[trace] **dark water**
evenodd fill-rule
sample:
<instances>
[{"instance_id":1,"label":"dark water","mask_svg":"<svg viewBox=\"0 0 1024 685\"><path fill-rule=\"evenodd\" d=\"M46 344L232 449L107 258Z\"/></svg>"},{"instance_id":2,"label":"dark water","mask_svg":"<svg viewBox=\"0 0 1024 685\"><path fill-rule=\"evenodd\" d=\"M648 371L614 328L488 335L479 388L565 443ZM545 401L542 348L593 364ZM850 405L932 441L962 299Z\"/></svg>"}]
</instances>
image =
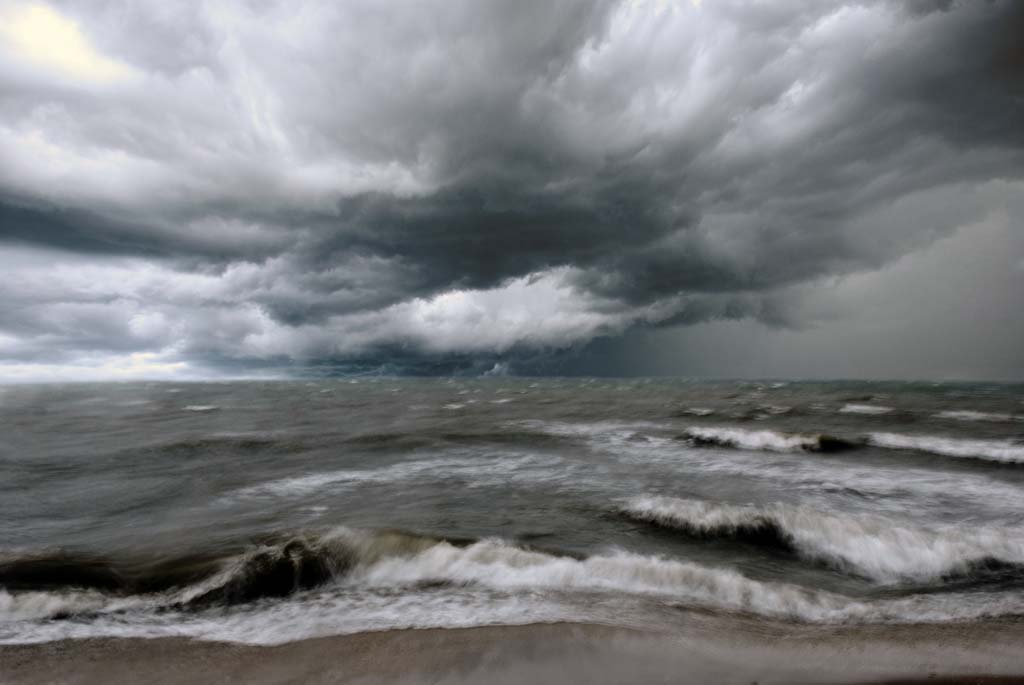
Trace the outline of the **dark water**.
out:
<instances>
[{"instance_id":1,"label":"dark water","mask_svg":"<svg viewBox=\"0 0 1024 685\"><path fill-rule=\"evenodd\" d=\"M382 628L573 620L669 627L690 607L813 623L953 621L1024 614L1024 386L973 384L690 382L682 380L494 379L473 380L362 379L358 381L110 384L0 387L0 642L22 642L96 635L179 635L264 643Z\"/></svg>"}]
</instances>

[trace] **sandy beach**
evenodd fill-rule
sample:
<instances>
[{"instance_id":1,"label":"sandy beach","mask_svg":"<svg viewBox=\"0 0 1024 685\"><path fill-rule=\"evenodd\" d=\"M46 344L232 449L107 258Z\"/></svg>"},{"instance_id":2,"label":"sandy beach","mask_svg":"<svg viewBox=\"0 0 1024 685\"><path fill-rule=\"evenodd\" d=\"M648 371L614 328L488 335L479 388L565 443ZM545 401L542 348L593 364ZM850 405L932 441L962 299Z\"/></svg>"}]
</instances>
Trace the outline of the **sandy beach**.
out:
<instances>
[{"instance_id":1,"label":"sandy beach","mask_svg":"<svg viewBox=\"0 0 1024 685\"><path fill-rule=\"evenodd\" d=\"M0 675L4 684L73 683L84 685L129 682L157 684L215 682L250 683L697 683L884 683L893 685L918 683L983 684L1024 682L1024 657L1019 650L1022 627L1008 624L837 629L786 628L777 624L694 615L691 630L679 636L588 625L562 624L473 628L387 631L305 640L274 646L255 646L174 638L146 639L87 639L0 647Z\"/></svg>"}]
</instances>

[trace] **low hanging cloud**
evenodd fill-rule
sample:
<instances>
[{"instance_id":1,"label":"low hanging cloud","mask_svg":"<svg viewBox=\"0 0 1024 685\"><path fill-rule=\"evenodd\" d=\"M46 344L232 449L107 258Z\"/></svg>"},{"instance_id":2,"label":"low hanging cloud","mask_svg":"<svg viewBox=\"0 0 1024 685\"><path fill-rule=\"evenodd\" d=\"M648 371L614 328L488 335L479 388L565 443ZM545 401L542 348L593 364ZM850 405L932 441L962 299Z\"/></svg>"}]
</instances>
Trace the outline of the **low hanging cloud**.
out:
<instances>
[{"instance_id":1,"label":"low hanging cloud","mask_svg":"<svg viewBox=\"0 0 1024 685\"><path fill-rule=\"evenodd\" d=\"M124 373L208 373L270 365L328 364L344 368L473 368L564 351L632 328L748 318L779 326L802 325L801 295L823 279L878 269L992 212L993 185L1017 195L1024 172L1024 6L1012 0L973 1L611 2L250 2L222 0L199 3L9 3L0 36L0 354L11 377L126 360Z\"/></svg>"}]
</instances>

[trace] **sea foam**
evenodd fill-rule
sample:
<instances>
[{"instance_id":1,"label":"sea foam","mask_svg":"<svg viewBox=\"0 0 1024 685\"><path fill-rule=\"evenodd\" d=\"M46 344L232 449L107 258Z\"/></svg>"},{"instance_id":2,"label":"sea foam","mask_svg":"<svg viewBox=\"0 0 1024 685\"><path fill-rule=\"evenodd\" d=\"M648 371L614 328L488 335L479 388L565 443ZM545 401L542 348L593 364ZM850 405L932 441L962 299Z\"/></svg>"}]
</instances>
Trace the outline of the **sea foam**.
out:
<instances>
[{"instance_id":1,"label":"sea foam","mask_svg":"<svg viewBox=\"0 0 1024 685\"><path fill-rule=\"evenodd\" d=\"M752 430L733 428L691 427L680 436L696 445L704 446L732 447L741 449L783 452L808 451L828 452L854 448L855 444L832 436L816 434L785 433L769 430Z\"/></svg>"}]
</instances>

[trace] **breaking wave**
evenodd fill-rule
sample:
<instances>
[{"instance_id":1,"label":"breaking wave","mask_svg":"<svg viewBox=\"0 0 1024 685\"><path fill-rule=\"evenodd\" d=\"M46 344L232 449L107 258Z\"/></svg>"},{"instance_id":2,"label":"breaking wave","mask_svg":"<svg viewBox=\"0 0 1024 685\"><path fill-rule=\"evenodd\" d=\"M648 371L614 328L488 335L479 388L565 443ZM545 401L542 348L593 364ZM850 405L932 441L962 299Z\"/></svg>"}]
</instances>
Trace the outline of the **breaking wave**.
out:
<instances>
[{"instance_id":1,"label":"breaking wave","mask_svg":"<svg viewBox=\"0 0 1024 685\"><path fill-rule=\"evenodd\" d=\"M785 433L768 430L749 430L733 428L711 428L695 427L687 430L680 437L696 446L730 447L743 449L785 452L803 451L824 452L835 452L849 450L858 447L857 443L824 434L807 434Z\"/></svg>"},{"instance_id":2,"label":"breaking wave","mask_svg":"<svg viewBox=\"0 0 1024 685\"><path fill-rule=\"evenodd\" d=\"M190 555L160 559L146 563L58 553L15 558L0 562L0 620L48 617L59 618L73 614L118 611L134 607L196 609L243 604L266 598L283 597L337 580L358 566L372 564L384 558L414 554L441 542L437 539L394 532L365 532L340 528L321 534L302 534L279 537L252 544L242 552L221 557Z\"/></svg>"},{"instance_id":3,"label":"breaking wave","mask_svg":"<svg viewBox=\"0 0 1024 685\"><path fill-rule=\"evenodd\" d=\"M135 577L108 564L110 574L100 583L91 583L88 568L95 560L60 559L65 585L54 584L52 573L33 584L30 568L41 560L8 561L0 571L0 581L7 589L0 592L0 622L66 618L139 609L193 611L251 603L262 599L283 597L331 583L350 588L411 590L441 586L487 588L500 591L605 592L660 596L721 609L808 620L829 620L845 618L852 607L848 599L791 585L757 582L736 572L676 560L617 551L582 558L526 548L496 538L476 541L444 540L401 533L337 529L320 536L299 536L258 547L221 561L208 575L187 585L172 585L159 591L137 594L141 589L161 584L150 579ZM15 576L18 583L5 582Z\"/></svg>"},{"instance_id":4,"label":"breaking wave","mask_svg":"<svg viewBox=\"0 0 1024 685\"><path fill-rule=\"evenodd\" d=\"M830 453L856 449L866 444L887 449L916 451L951 457L968 458L1005 463L1024 463L1024 444L1011 440L997 440L963 439L924 435L911 435L877 432L853 439L848 439L822 434L787 433L768 430L750 430L734 428L691 427L678 437L697 447L725 447L757 451L794 452L800 451Z\"/></svg>"},{"instance_id":5,"label":"breaking wave","mask_svg":"<svg viewBox=\"0 0 1024 685\"><path fill-rule=\"evenodd\" d=\"M0 588L0 624L21 621L55 620L77 616L120 612L135 608L148 608L150 604L142 598L135 597L121 598L111 597L100 592L87 590L10 592Z\"/></svg>"},{"instance_id":6,"label":"breaking wave","mask_svg":"<svg viewBox=\"0 0 1024 685\"><path fill-rule=\"evenodd\" d=\"M94 566L96 559L50 558L51 575L34 579L28 559L6 561L0 569L0 642L32 642L106 635L145 637L173 635L271 645L312 636L404 627L445 627L566 620L629 622L628 614L649 627L647 610L630 614L652 602L664 609L699 608L815 623L944 620L1013 614L1024 607L1000 594L983 601L965 601L966 596L922 594L894 600L861 600L787 583L755 580L733 570L662 557L612 550L584 557L534 549L497 539L469 540L442 539L399 532L378 532L340 528L317 534L301 534L253 545L248 550L216 560L187 558L163 563L164 575L140 574L137 567L105 562L110 573L95 587L88 587L92 571L81 574L81 565ZM679 502L671 503L673 514L661 510L660 516L680 520ZM51 570L63 563L63 582ZM733 514L719 511L719 526ZM181 567L168 577L168 565Z\"/></svg>"},{"instance_id":7,"label":"breaking wave","mask_svg":"<svg viewBox=\"0 0 1024 685\"><path fill-rule=\"evenodd\" d=\"M926 435L907 435L891 433L872 433L867 437L870 444L889 449L920 451L944 456L975 459L1005 463L1024 463L1024 444L1008 440L961 439Z\"/></svg>"},{"instance_id":8,"label":"breaking wave","mask_svg":"<svg viewBox=\"0 0 1024 685\"><path fill-rule=\"evenodd\" d=\"M879 517L826 514L806 508L777 504L762 507L721 504L705 501L658 497L638 497L624 505L621 510L628 518L668 528L691 537L704 538L727 538L774 547L829 566L883 583L935 581L955 576L1011 572L1015 578L1024 579L1024 531L997 529L918 528Z\"/></svg>"},{"instance_id":9,"label":"breaking wave","mask_svg":"<svg viewBox=\"0 0 1024 685\"><path fill-rule=\"evenodd\" d=\"M527 549L499 540L483 540L464 547L441 542L412 557L387 559L354 571L353 581L374 586L404 586L438 582L478 585L504 590L609 591L667 596L675 600L735 611L743 611L772 616L816 620L841 619L849 614L850 602L836 595L804 589L794 585L766 583L750 579L734 571L663 558L618 551L580 559Z\"/></svg>"}]
</instances>

